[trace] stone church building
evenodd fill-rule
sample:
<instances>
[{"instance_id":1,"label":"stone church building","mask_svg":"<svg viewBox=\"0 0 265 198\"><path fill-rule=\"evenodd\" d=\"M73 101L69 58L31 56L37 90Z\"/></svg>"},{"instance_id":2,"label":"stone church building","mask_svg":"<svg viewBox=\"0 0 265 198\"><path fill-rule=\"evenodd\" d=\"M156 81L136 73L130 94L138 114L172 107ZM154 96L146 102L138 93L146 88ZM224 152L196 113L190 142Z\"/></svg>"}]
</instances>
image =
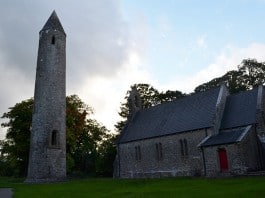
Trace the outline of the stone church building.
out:
<instances>
[{"instance_id":1,"label":"stone church building","mask_svg":"<svg viewBox=\"0 0 265 198\"><path fill-rule=\"evenodd\" d=\"M265 166L265 119L264 115L265 103L265 90L262 85L252 90L230 95L225 85L203 92L194 94L174 101L165 103L145 109L141 109L141 100L136 89L132 90L129 98L130 114L128 121L117 143L117 153L115 164L114 176L122 178L143 178L185 176L203 176L210 177L236 175L243 175L249 172L264 170Z\"/></svg>"}]
</instances>

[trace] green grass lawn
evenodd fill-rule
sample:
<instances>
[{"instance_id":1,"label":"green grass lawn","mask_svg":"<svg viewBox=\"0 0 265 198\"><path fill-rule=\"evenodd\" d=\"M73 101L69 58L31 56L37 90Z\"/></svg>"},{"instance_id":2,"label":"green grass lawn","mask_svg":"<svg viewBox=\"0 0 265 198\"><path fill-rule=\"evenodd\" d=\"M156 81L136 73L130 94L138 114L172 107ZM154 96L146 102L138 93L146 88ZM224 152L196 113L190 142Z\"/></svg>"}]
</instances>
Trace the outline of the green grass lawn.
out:
<instances>
[{"instance_id":1,"label":"green grass lawn","mask_svg":"<svg viewBox=\"0 0 265 198\"><path fill-rule=\"evenodd\" d=\"M13 188L15 198L43 198L41 197L50 198L61 198L91 197L202 197L206 198L211 197L220 197L224 198L233 197L245 197L249 198L256 197L265 197L265 177L250 177L246 178L231 178L213 179L191 178L180 178L158 179L127 179L129 180L121 179L82 179L70 180L64 183L46 184L24 184L22 179L0 178L0 187L9 187Z\"/></svg>"}]
</instances>

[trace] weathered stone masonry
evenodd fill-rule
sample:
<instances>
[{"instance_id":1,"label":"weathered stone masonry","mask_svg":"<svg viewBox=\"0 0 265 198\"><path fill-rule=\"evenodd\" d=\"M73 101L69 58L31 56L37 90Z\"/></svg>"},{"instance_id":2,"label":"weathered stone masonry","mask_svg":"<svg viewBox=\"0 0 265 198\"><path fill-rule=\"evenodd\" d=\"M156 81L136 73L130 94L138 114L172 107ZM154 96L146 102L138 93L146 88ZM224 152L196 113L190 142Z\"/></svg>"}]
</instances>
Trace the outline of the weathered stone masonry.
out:
<instances>
[{"instance_id":1,"label":"weathered stone masonry","mask_svg":"<svg viewBox=\"0 0 265 198\"><path fill-rule=\"evenodd\" d=\"M199 142L203 140L207 135L211 133L211 129L202 129L200 130L184 132L180 134L176 134L171 136L166 136L132 142L127 143L119 145L120 156L125 156L120 159L121 174L120 177L125 178L153 177L174 176L189 176L198 175L198 176L203 174L202 164L203 162L201 156L200 150L197 146ZM162 149L162 156L159 160L157 156L158 154L156 148L156 143L161 143ZM140 146L141 150L141 160L136 160L135 149L136 146ZM187 142L187 152L182 151L181 144L180 141L185 139ZM183 145L184 148L184 142Z\"/></svg>"},{"instance_id":2,"label":"weathered stone masonry","mask_svg":"<svg viewBox=\"0 0 265 198\"><path fill-rule=\"evenodd\" d=\"M34 104L32 126L30 152L29 159L28 174L26 182L45 182L60 181L66 179L66 147L65 132L66 128L65 124L66 108L66 87L65 83L66 67L66 54L65 50L66 46L66 35L60 22L55 12L54 11L39 34L39 46L37 64L34 99Z\"/></svg>"}]
</instances>

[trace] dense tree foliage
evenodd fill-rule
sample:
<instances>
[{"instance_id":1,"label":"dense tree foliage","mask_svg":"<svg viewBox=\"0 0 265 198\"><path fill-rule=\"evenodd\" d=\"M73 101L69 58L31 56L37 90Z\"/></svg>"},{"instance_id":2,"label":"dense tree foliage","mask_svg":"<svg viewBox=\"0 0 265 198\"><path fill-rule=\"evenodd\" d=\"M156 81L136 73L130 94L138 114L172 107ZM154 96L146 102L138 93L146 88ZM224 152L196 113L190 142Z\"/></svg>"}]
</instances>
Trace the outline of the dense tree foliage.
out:
<instances>
[{"instance_id":1,"label":"dense tree foliage","mask_svg":"<svg viewBox=\"0 0 265 198\"><path fill-rule=\"evenodd\" d=\"M96 174L100 176L112 176L113 172L113 164L116 154L116 147L115 145L116 135L106 134L107 135L103 140L98 148L98 155L96 163Z\"/></svg>"},{"instance_id":2,"label":"dense tree foliage","mask_svg":"<svg viewBox=\"0 0 265 198\"><path fill-rule=\"evenodd\" d=\"M182 97L186 95L179 91L172 91L160 92L152 86L148 84L135 84L133 85L132 85L130 90L127 91L125 98L125 102L121 104L121 106L119 114L121 116L122 120L116 123L115 127L118 132L121 132L125 125L129 114L129 103L128 98L133 87L137 87L136 88L140 96L142 103L142 107L143 109L160 104L164 102L166 102L174 100Z\"/></svg>"},{"instance_id":3,"label":"dense tree foliage","mask_svg":"<svg viewBox=\"0 0 265 198\"><path fill-rule=\"evenodd\" d=\"M234 93L242 91L251 89L259 85L264 84L265 84L265 63L263 62L257 62L257 60L253 59L244 59L240 65L239 65L237 70L233 70L228 72L224 75L220 77L214 79L195 88L195 92L199 92L207 90L220 85L223 83L225 83L229 89L230 93Z\"/></svg>"},{"instance_id":4,"label":"dense tree foliage","mask_svg":"<svg viewBox=\"0 0 265 198\"><path fill-rule=\"evenodd\" d=\"M93 119L89 118L92 113L93 113L91 108L81 101L79 97L75 95L71 95L66 98L66 141L67 163L67 172L71 174L74 173L79 173L109 175L112 171L112 161L111 165L106 163L114 160L115 155L114 136L103 126ZM32 117L33 99L29 99L16 104L14 107L11 107L9 112L3 114L2 118L8 119L5 123L2 123L2 127L6 127L7 129L6 139L0 143L1 147L0 166L0 175L10 175L25 176L27 171L28 160L30 140L30 129Z\"/></svg>"},{"instance_id":5,"label":"dense tree foliage","mask_svg":"<svg viewBox=\"0 0 265 198\"><path fill-rule=\"evenodd\" d=\"M16 104L14 107L11 107L9 112L3 114L2 118L8 119L7 122L1 124L2 127L6 127L8 128L5 140L0 142L1 150L0 163L0 175L25 175L27 170L29 150L30 138L30 131L32 116L33 100L29 99Z\"/></svg>"}]
</instances>

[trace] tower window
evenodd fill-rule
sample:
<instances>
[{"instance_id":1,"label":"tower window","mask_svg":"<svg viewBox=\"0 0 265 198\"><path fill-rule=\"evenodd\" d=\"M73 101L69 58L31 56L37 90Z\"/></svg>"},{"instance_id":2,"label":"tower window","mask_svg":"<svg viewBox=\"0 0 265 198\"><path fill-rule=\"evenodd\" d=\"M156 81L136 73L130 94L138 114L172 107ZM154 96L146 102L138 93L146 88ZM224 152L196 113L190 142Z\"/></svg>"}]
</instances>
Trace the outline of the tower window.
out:
<instances>
[{"instance_id":1,"label":"tower window","mask_svg":"<svg viewBox=\"0 0 265 198\"><path fill-rule=\"evenodd\" d=\"M53 130L52 132L51 139L51 145L53 146L57 146L59 144L58 137L59 135L57 130Z\"/></svg>"},{"instance_id":2,"label":"tower window","mask_svg":"<svg viewBox=\"0 0 265 198\"><path fill-rule=\"evenodd\" d=\"M51 44L53 44L54 46L55 42L55 36L52 36L52 39Z\"/></svg>"}]
</instances>

